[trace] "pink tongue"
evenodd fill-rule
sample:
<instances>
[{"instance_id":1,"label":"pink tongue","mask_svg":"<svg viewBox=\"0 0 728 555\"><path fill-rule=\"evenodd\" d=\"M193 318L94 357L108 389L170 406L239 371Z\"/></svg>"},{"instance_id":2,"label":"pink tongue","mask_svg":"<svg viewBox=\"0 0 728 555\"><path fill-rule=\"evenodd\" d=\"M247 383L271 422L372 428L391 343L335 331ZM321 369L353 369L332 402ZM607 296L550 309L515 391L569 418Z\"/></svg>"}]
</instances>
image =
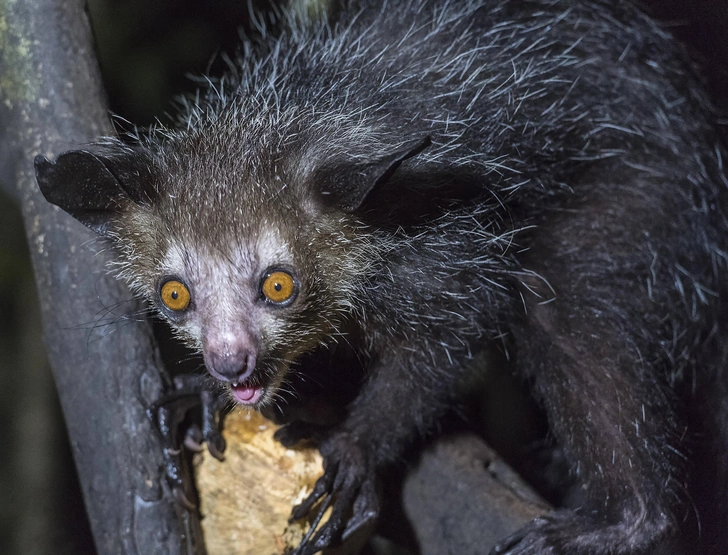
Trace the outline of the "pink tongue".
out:
<instances>
[{"instance_id":1,"label":"pink tongue","mask_svg":"<svg viewBox=\"0 0 728 555\"><path fill-rule=\"evenodd\" d=\"M232 386L232 392L235 399L242 404L253 404L258 401L262 393L261 387L259 387Z\"/></svg>"}]
</instances>

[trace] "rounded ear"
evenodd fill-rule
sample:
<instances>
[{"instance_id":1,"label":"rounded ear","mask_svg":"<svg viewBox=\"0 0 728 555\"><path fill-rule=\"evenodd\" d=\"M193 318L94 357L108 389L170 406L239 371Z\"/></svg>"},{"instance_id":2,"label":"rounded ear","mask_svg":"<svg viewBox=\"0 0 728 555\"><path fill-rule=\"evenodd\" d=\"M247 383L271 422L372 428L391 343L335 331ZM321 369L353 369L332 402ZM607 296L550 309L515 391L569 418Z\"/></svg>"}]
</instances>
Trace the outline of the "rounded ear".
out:
<instances>
[{"instance_id":1,"label":"rounded ear","mask_svg":"<svg viewBox=\"0 0 728 555\"><path fill-rule=\"evenodd\" d=\"M151 174L145 157L141 154L127 153L120 156L102 156L86 151L72 151L60 154L54 163L40 154L34 161L36 178L41 192L48 202L58 206L85 225L102 235L106 235L111 218L120 211L124 200L128 199L140 205L150 205L156 195Z\"/></svg>"},{"instance_id":2,"label":"rounded ear","mask_svg":"<svg viewBox=\"0 0 728 555\"><path fill-rule=\"evenodd\" d=\"M367 162L357 162L348 164L344 162L324 166L315 172L314 179L326 204L335 206L347 212L353 212L359 209L369 195L379 186L389 180L404 161L419 154L432 144L431 138L428 136L406 143L403 147L393 152Z\"/></svg>"}]
</instances>

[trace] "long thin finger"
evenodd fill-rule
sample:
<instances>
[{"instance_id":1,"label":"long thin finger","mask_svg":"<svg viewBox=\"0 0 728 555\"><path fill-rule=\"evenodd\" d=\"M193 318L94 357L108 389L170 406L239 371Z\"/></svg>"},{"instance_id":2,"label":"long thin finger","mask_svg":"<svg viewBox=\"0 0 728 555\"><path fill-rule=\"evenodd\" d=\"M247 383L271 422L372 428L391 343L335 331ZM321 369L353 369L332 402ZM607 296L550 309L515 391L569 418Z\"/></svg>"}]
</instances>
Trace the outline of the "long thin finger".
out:
<instances>
[{"instance_id":1,"label":"long thin finger","mask_svg":"<svg viewBox=\"0 0 728 555\"><path fill-rule=\"evenodd\" d=\"M293 509L289 522L299 520L308 514L315 503L319 501L325 494L331 492L334 481L336 477L338 465L334 465L324 473L324 475L317 481L311 494L299 505Z\"/></svg>"},{"instance_id":2,"label":"long thin finger","mask_svg":"<svg viewBox=\"0 0 728 555\"><path fill-rule=\"evenodd\" d=\"M221 396L214 392L207 390L201 390L200 396L202 407L202 433L205 439L210 454L218 460L224 460L224 452L226 447L226 443L219 430L219 425L217 417L222 407L220 403Z\"/></svg>"},{"instance_id":3,"label":"long thin finger","mask_svg":"<svg viewBox=\"0 0 728 555\"><path fill-rule=\"evenodd\" d=\"M317 552L338 542L340 539L347 522L348 517L359 491L359 487L353 487L338 494L332 513L329 519L317 533L311 543L307 546L302 555L312 555Z\"/></svg>"},{"instance_id":4,"label":"long thin finger","mask_svg":"<svg viewBox=\"0 0 728 555\"><path fill-rule=\"evenodd\" d=\"M332 496L328 496L322 505L317 515L303 539L292 555L303 555L306 553L309 546L309 542L313 534L318 527L325 513L331 505L333 498Z\"/></svg>"},{"instance_id":5,"label":"long thin finger","mask_svg":"<svg viewBox=\"0 0 728 555\"><path fill-rule=\"evenodd\" d=\"M350 536L364 527L372 524L378 518L380 510L379 501L376 490L376 481L372 479L364 482L354 503L352 516L348 521L341 537L341 541L346 541Z\"/></svg>"}]
</instances>

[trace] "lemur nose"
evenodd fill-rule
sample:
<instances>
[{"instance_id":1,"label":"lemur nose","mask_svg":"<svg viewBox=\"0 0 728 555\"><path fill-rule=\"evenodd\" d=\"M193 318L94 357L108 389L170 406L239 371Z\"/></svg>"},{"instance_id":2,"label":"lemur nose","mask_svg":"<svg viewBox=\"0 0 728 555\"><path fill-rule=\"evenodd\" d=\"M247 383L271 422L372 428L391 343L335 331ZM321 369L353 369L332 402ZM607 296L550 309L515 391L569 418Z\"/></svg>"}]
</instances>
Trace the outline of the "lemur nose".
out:
<instances>
[{"instance_id":1,"label":"lemur nose","mask_svg":"<svg viewBox=\"0 0 728 555\"><path fill-rule=\"evenodd\" d=\"M251 375L255 367L256 357L255 353L251 350L247 349L242 349L232 352L223 352L225 353L213 352L207 353L205 357L205 363L208 370L212 376L218 379L235 383L244 381Z\"/></svg>"}]
</instances>

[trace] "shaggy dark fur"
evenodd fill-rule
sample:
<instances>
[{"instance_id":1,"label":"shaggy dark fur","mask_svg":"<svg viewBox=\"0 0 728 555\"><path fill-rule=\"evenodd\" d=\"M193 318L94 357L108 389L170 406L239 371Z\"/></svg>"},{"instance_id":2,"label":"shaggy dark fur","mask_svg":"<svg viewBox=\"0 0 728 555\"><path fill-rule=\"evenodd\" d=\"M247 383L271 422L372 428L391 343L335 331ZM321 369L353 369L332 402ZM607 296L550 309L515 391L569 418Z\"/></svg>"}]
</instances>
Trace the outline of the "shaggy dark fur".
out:
<instances>
[{"instance_id":1,"label":"shaggy dark fur","mask_svg":"<svg viewBox=\"0 0 728 555\"><path fill-rule=\"evenodd\" d=\"M453 3L407 0L378 6L365 1L317 15L284 14L282 32L248 43L228 74L183 103L177 129L155 129L130 144L109 139L93 153L80 151L37 162L38 180L46 197L109 238L119 250L118 274L154 303L190 345L201 350L212 373L253 397L258 408L274 404L292 372L305 375L309 352L340 343L368 376L342 421L321 442L327 473L294 516L303 517L318 497L335 495L331 520L300 552L309 553L338 540L343 530L377 514L374 474L397 459L414 438L429 431L453 402L460 382L479 368L476 357L484 348L500 348L531 387L588 498L588 505L543 517L495 549L499 553L638 554L674 536L697 514L705 553L726 553L725 457L728 451L725 330L727 242L725 152L716 137L711 109L685 55L672 38L629 2L549 0L488 0ZM297 291L291 303L275 307L261 295L261 279L277 268L292 274ZM160 286L171 276L187 285L193 298L189 308L175 313L160 304ZM339 349L332 348L330 366L336 368Z\"/></svg>"}]
</instances>

